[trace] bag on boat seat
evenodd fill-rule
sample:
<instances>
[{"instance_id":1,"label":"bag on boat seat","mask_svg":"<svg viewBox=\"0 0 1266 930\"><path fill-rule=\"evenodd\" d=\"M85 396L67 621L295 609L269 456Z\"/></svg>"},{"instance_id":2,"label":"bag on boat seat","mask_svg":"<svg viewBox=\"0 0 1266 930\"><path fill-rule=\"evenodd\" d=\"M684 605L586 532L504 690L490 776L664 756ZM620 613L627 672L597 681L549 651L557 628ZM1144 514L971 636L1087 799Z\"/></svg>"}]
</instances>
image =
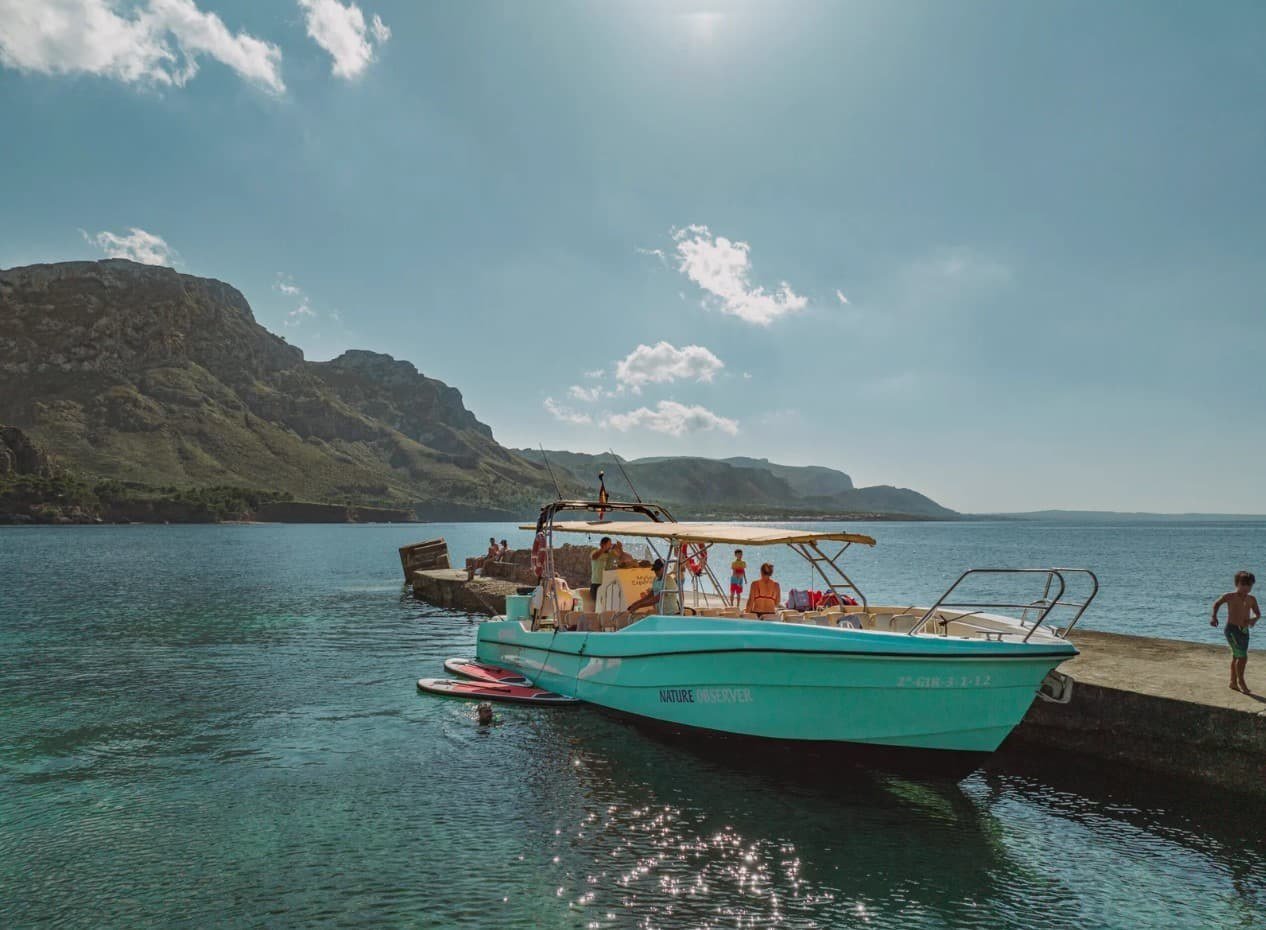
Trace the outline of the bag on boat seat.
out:
<instances>
[{"instance_id":1,"label":"bag on boat seat","mask_svg":"<svg viewBox=\"0 0 1266 930\"><path fill-rule=\"evenodd\" d=\"M810 609L812 601L811 592L804 590L793 589L788 592L786 601L788 609L799 611Z\"/></svg>"}]
</instances>

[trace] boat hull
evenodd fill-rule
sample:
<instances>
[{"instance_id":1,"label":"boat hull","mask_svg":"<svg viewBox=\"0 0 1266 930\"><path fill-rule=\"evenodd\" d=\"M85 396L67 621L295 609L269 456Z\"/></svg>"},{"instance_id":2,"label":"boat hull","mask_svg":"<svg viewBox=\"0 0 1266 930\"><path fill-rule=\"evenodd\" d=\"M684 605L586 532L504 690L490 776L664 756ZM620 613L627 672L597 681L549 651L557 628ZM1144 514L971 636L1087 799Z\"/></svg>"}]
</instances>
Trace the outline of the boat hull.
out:
<instances>
[{"instance_id":1,"label":"boat hull","mask_svg":"<svg viewBox=\"0 0 1266 930\"><path fill-rule=\"evenodd\" d=\"M539 686L618 712L672 726L770 740L975 754L992 752L1025 715L1045 674L1077 651L1062 640L1033 644L970 641L733 620L651 617L616 633L526 631L519 622L493 621L480 626L477 654L481 661L519 670Z\"/></svg>"}]
</instances>

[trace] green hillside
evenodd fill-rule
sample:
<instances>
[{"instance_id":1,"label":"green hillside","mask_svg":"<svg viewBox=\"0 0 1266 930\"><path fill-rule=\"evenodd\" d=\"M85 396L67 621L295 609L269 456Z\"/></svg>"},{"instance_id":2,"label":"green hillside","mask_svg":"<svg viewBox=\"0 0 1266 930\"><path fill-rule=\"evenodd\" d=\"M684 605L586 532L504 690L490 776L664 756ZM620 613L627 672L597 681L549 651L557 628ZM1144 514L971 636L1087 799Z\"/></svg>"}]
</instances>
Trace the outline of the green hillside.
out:
<instances>
[{"instance_id":1,"label":"green hillside","mask_svg":"<svg viewBox=\"0 0 1266 930\"><path fill-rule=\"evenodd\" d=\"M0 271L0 421L22 429L61 463L89 477L174 487L237 486L283 492L303 500L395 505L459 505L524 513L553 491L543 469L498 445L489 429L464 407L458 390L418 373L412 364L376 353L351 351L329 362L309 363L300 351L257 324L243 296L228 284L116 259L31 266Z\"/></svg>"}]
</instances>

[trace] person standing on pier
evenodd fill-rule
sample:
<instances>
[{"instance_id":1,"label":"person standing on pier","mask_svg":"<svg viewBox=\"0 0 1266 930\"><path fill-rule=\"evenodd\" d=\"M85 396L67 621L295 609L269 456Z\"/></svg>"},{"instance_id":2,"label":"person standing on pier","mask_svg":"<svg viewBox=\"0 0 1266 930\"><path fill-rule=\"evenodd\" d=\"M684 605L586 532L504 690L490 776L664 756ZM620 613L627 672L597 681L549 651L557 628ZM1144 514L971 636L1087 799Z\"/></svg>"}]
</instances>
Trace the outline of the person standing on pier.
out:
<instances>
[{"instance_id":1,"label":"person standing on pier","mask_svg":"<svg viewBox=\"0 0 1266 930\"><path fill-rule=\"evenodd\" d=\"M1235 590L1221 596L1213 605L1211 625L1217 627L1219 622L1218 613L1223 604L1227 605L1227 620L1225 635L1232 653L1230 688L1248 694L1252 693L1245 680L1245 669L1248 656L1250 629L1261 618L1261 611L1255 598L1251 593L1256 577L1249 571L1238 571L1235 576Z\"/></svg>"}]
</instances>

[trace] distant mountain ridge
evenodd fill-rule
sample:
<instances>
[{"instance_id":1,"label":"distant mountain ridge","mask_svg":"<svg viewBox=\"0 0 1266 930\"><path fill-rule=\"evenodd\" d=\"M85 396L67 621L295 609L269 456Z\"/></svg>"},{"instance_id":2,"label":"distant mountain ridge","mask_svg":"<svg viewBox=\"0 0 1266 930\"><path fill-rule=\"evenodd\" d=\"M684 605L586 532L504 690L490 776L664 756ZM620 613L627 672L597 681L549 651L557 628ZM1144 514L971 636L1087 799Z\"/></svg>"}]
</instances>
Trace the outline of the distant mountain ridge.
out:
<instances>
[{"instance_id":1,"label":"distant mountain ridge","mask_svg":"<svg viewBox=\"0 0 1266 930\"><path fill-rule=\"evenodd\" d=\"M790 514L876 514L951 519L960 514L911 489L883 486L856 488L847 473L822 466L789 466L749 457L718 459L686 456L662 457L619 459L639 493L647 499L686 505L693 511L750 515L771 512ZM553 468L592 491L596 491L598 471L605 470L607 488L615 498L628 497L628 486L610 454L593 454L546 450L545 455ZM516 452L527 460L542 461L541 451L521 448Z\"/></svg>"},{"instance_id":2,"label":"distant mountain ridge","mask_svg":"<svg viewBox=\"0 0 1266 930\"><path fill-rule=\"evenodd\" d=\"M307 362L301 351L257 324L243 295L225 283L119 259L22 267L0 271L0 422L21 428L62 463L89 475L159 486L240 485L288 492L304 500L396 504L460 505L481 510L524 512L553 491L543 468L512 454L496 442L490 429L465 408L459 390L419 373L412 364L377 353L353 350L327 362Z\"/></svg>"},{"instance_id":3,"label":"distant mountain ridge","mask_svg":"<svg viewBox=\"0 0 1266 930\"><path fill-rule=\"evenodd\" d=\"M423 519L502 519L525 516L555 495L554 483L535 450L510 451L464 404L459 390L419 372L413 364L379 353L352 349L329 361L311 363L300 350L257 323L243 294L224 282L119 259L44 264L0 270L0 424L14 427L60 465L82 494L119 498L119 487L94 488L99 481L121 483L129 498L194 500L227 513L241 501L291 501L409 509ZM787 466L752 457L636 459L626 466L643 495L675 504L681 517L865 514L950 518L958 515L913 490L883 486L858 489L843 471L819 466ZM579 495L596 488L596 473L611 457L558 452L549 455L565 495ZM25 475L24 501L44 485ZM609 487L621 494L619 475L609 474Z\"/></svg>"}]
</instances>

